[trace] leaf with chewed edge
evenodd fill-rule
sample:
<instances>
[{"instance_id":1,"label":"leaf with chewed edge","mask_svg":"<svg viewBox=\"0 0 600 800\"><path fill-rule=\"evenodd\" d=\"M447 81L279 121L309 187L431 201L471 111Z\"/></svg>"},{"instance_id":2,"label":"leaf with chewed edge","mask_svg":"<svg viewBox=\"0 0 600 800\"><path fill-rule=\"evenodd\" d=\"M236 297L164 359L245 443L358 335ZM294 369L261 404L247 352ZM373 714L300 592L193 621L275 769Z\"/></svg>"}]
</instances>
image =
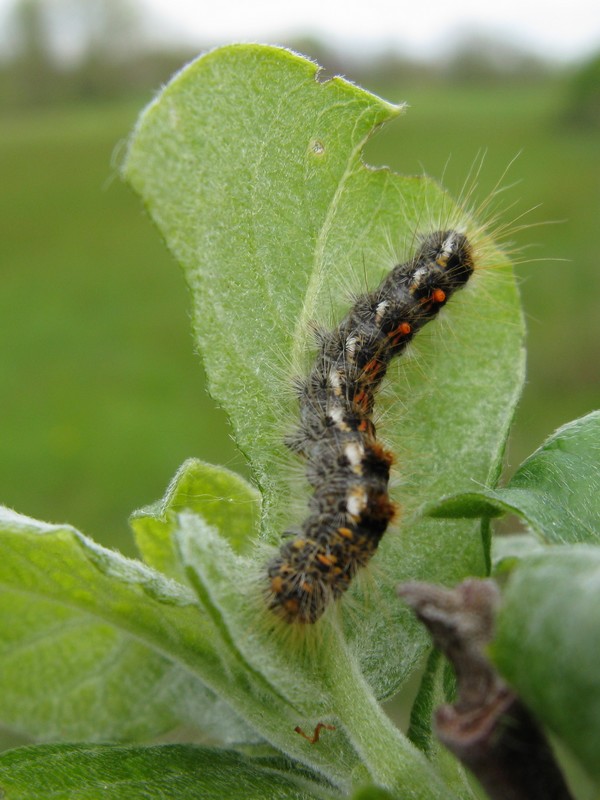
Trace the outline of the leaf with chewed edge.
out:
<instances>
[{"instance_id":1,"label":"leaf with chewed edge","mask_svg":"<svg viewBox=\"0 0 600 800\"><path fill-rule=\"evenodd\" d=\"M368 169L361 160L362 147L374 130L402 110L340 78L319 83L317 65L281 48L239 44L209 52L180 72L143 114L134 133L124 165L125 177L142 197L149 212L182 267L193 294L195 335L206 366L211 393L229 414L239 446L247 456L263 497L262 538L275 543L291 520L284 434L298 413L287 382L292 371L304 369L310 345L310 320L331 325L348 307L348 292L376 285L394 261L382 257L387 240L414 241L414 231L460 217L447 195L430 179L401 177L386 169ZM479 273L433 328L415 341L412 358L390 372L390 384L401 402L390 404L380 431L396 451L405 482L397 497L404 505L401 535L387 535L374 562L378 585L363 602L352 603L344 625L353 652L379 697L394 695L427 647L426 637L395 598L394 584L408 578L454 583L467 575L485 573L488 556L478 523L423 520L420 511L427 501L476 484L494 485L523 376L522 319L510 268L466 213L461 218L468 235L478 236L478 249L486 254Z\"/></svg>"}]
</instances>

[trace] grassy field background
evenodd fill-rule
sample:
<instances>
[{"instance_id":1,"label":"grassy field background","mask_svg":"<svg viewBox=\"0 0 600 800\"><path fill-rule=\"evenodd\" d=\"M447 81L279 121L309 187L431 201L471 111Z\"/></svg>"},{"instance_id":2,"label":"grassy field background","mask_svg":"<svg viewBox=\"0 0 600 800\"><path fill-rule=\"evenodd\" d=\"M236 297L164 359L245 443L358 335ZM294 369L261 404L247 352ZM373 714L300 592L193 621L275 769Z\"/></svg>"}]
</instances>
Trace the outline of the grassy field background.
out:
<instances>
[{"instance_id":1,"label":"grassy field background","mask_svg":"<svg viewBox=\"0 0 600 800\"><path fill-rule=\"evenodd\" d=\"M194 353L184 279L132 193L120 182L116 170L123 142L145 100L22 113L4 118L0 127L0 372L0 502L44 521L70 522L98 540L132 552L126 519L133 509L159 498L180 463L190 455L244 470L229 434L226 420L206 394L200 358ZM600 207L600 151L597 132L569 128L560 120L565 100L562 83L550 80L542 84L521 87L404 89L401 85L370 87L392 101L407 100L412 108L369 143L365 159L410 174L427 171L458 193L478 152L487 151L478 195L484 197L516 154L521 153L505 182L520 181L507 198L523 210L542 204L526 218L531 223L562 219L560 224L526 230L516 236L518 245L536 245L526 256L544 260L519 267L529 331L529 381L519 411L508 458L514 467L556 427L598 406L600 398L600 271L597 264L597 229Z\"/></svg>"}]
</instances>

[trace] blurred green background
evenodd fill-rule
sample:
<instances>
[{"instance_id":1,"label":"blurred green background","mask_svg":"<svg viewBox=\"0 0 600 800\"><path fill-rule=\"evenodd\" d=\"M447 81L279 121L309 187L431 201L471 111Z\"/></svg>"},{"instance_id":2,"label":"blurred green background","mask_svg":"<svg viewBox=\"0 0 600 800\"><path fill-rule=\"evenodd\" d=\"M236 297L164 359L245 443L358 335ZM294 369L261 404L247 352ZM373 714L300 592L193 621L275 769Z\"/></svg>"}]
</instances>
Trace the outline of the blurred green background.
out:
<instances>
[{"instance_id":1,"label":"blurred green background","mask_svg":"<svg viewBox=\"0 0 600 800\"><path fill-rule=\"evenodd\" d=\"M160 85L194 53L160 51L114 55L110 35L99 36L68 69L53 62L45 47L34 0L17 3L21 46L0 70L0 502L44 521L69 522L98 540L132 552L126 517L136 508L159 498L180 463L190 455L245 470L230 438L226 420L206 394L200 358L194 352L189 321L189 304L183 278L133 194L120 181L117 171L126 138L139 112ZM599 406L600 271L597 262L600 201L600 59L563 68L516 51L503 58L499 42L470 42L448 62L417 63L392 55L361 62L330 52L321 42L306 40L287 43L391 101L408 101L410 110L367 144L366 161L408 174L428 172L457 194L478 154L486 153L477 196L483 199L516 154L520 153L504 183L519 182L507 194L507 202L518 202L506 218L536 206L523 220L532 224L558 220L557 224L526 229L513 237L533 262L518 266L528 326L529 371L508 457L513 468L556 427Z\"/></svg>"}]
</instances>

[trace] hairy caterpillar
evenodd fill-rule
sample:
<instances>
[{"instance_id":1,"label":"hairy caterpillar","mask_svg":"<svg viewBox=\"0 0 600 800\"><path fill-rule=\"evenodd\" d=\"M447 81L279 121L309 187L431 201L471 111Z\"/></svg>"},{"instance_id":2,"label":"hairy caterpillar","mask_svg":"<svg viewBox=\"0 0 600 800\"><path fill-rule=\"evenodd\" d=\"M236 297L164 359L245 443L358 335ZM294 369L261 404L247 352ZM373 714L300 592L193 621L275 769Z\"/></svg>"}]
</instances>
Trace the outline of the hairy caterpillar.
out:
<instances>
[{"instance_id":1,"label":"hairy caterpillar","mask_svg":"<svg viewBox=\"0 0 600 800\"><path fill-rule=\"evenodd\" d=\"M374 400L392 358L401 353L412 338L468 280L474 269L472 248L466 236L455 230L438 230L422 238L414 257L394 267L374 291L359 296L345 318L333 331L318 333L318 354L309 375L296 383L301 418L296 433L287 440L288 447L306 460L306 476L314 491L309 503L309 513L297 534L292 533L267 566L269 607L287 622L314 623L321 617L329 602L343 595L357 571L369 562L396 510L387 493L392 456L377 440L372 415Z\"/></svg>"}]
</instances>

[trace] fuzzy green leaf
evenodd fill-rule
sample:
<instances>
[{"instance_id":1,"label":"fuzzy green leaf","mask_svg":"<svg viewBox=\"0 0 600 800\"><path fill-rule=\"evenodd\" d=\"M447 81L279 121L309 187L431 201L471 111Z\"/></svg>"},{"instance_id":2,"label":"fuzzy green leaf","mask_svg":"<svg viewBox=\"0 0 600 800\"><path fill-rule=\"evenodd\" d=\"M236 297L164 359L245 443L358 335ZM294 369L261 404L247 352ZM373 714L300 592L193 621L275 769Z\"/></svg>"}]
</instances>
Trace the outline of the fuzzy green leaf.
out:
<instances>
[{"instance_id":1,"label":"fuzzy green leaf","mask_svg":"<svg viewBox=\"0 0 600 800\"><path fill-rule=\"evenodd\" d=\"M171 800L261 800L268 797L280 800L327 800L339 797L308 774L296 769L282 759L249 759L237 752L184 745L167 745L151 747L133 747L65 745L47 745L17 749L0 755L0 784L3 800L40 800L47 797L56 800L144 800L150 797Z\"/></svg>"},{"instance_id":2,"label":"fuzzy green leaf","mask_svg":"<svg viewBox=\"0 0 600 800\"><path fill-rule=\"evenodd\" d=\"M600 542L600 411L595 411L558 429L544 444L523 463L505 488L467 493L448 498L431 510L432 515L438 517L464 517L499 516L505 513L517 513L525 519L532 530L550 543Z\"/></svg>"},{"instance_id":3,"label":"fuzzy green leaf","mask_svg":"<svg viewBox=\"0 0 600 800\"><path fill-rule=\"evenodd\" d=\"M219 530L236 552L245 552L258 528L260 505L260 494L239 476L224 468L207 464L195 459L189 459L180 468L171 483L162 501L135 512L130 519L138 549L148 565L181 582L185 582L186 578L175 549L173 536L176 528L176 514L186 509L200 516L206 524Z\"/></svg>"},{"instance_id":4,"label":"fuzzy green leaf","mask_svg":"<svg viewBox=\"0 0 600 800\"><path fill-rule=\"evenodd\" d=\"M426 502L463 487L495 484L507 432L523 377L522 325L517 294L508 267L476 224L431 181L368 168L361 161L361 149L374 130L401 110L341 79L320 83L317 65L283 49L242 44L213 51L183 70L144 113L131 141L123 173L139 194L183 269L193 294L195 334L206 365L211 393L229 413L239 446L247 455L264 500L262 538L277 543L283 530L301 517L290 500L289 472L281 467L292 462L283 445L283 432L293 425L298 412L289 387L291 374L305 369L310 352L310 321L329 325L344 314L351 293L376 285L394 262L385 245L394 241L397 258L407 256L416 232L459 223L475 241L481 269L469 288L453 301L446 315L415 343L413 357L390 371L390 397L381 399L386 416L379 429L397 453L404 484L395 494L405 507L400 535L388 534L375 561L378 584L362 596L357 585L344 625L351 647L379 697L393 695L426 648L426 637L396 599L393 588L398 581L413 578L450 582L486 571L487 558L478 523L423 521L420 511ZM248 597L240 590L236 606L247 607ZM253 597L261 597L257 581Z\"/></svg>"},{"instance_id":5,"label":"fuzzy green leaf","mask_svg":"<svg viewBox=\"0 0 600 800\"><path fill-rule=\"evenodd\" d=\"M600 781L600 761L598 757L598 743L600 739L600 671L597 666L600 649L600 548L586 545L547 547L546 552L525 557L514 569L505 590L491 653L500 670L539 719L561 738L592 776Z\"/></svg>"},{"instance_id":6,"label":"fuzzy green leaf","mask_svg":"<svg viewBox=\"0 0 600 800\"><path fill-rule=\"evenodd\" d=\"M226 741L254 741L259 738L199 679L223 672L210 645L215 637L205 616L190 591L136 562L100 547L67 526L46 525L0 508L0 643L0 719L4 725L39 739L132 740L155 735L183 723L197 726Z\"/></svg>"}]
</instances>

